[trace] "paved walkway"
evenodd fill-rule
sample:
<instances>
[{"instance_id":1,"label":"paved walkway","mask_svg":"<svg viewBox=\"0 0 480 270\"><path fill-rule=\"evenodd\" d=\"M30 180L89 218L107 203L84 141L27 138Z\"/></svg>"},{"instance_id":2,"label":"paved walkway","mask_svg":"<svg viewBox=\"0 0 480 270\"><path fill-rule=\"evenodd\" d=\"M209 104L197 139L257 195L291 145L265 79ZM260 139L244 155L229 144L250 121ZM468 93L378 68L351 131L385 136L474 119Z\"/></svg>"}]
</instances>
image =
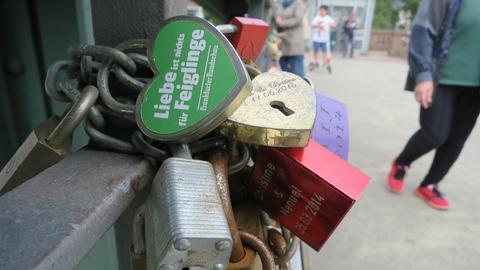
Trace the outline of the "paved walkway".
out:
<instances>
[{"instance_id":1,"label":"paved walkway","mask_svg":"<svg viewBox=\"0 0 480 270\"><path fill-rule=\"evenodd\" d=\"M398 153L409 137L418 127L418 105L414 102L413 95L402 90L408 67L404 61L375 55L352 60L334 59L332 76L323 71L316 71L307 75L314 80L317 91L346 103L349 109L351 136L350 161L372 177L372 181L363 196L357 203L331 238L319 253L305 246L305 262L310 265L308 269L356 270L425 269L480 269L480 163L480 127L476 129L468 141L464 152L441 187L451 201L452 209L446 212L435 211L414 196L413 192L427 170L433 155L427 155L416 162L408 174L405 193L398 195L389 193L386 188L385 179L390 162Z\"/></svg>"}]
</instances>

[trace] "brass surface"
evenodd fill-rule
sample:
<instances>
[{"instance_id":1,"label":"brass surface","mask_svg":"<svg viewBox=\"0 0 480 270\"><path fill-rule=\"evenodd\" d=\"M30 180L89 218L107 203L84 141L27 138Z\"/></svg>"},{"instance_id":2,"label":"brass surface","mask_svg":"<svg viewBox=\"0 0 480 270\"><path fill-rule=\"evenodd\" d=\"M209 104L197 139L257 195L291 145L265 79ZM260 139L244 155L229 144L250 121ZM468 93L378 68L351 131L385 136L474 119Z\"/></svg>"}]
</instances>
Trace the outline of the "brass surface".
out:
<instances>
[{"instance_id":1,"label":"brass surface","mask_svg":"<svg viewBox=\"0 0 480 270\"><path fill-rule=\"evenodd\" d=\"M59 118L55 116L49 119L36 128L35 128L0 172L0 195L4 194L57 162L69 151L71 139L68 140L65 144L53 147L46 142L46 139L55 128L59 122Z\"/></svg>"},{"instance_id":2,"label":"brass surface","mask_svg":"<svg viewBox=\"0 0 480 270\"><path fill-rule=\"evenodd\" d=\"M316 114L316 100L314 90L303 78L288 72L272 72L257 75L252 81L253 89L250 95L234 113L220 128L221 134L243 142L260 145L280 147L305 147L310 137Z\"/></svg>"}]
</instances>

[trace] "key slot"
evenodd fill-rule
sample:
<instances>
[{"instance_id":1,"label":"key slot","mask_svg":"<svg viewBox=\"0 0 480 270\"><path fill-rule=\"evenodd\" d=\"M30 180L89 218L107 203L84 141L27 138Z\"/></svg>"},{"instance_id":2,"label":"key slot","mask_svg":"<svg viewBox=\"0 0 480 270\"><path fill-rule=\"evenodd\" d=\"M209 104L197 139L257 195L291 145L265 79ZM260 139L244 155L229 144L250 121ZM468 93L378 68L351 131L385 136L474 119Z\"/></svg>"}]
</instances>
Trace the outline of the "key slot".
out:
<instances>
[{"instance_id":1,"label":"key slot","mask_svg":"<svg viewBox=\"0 0 480 270\"><path fill-rule=\"evenodd\" d=\"M286 106L284 102L280 101L272 101L271 103L270 101L270 106L278 110L283 114L286 116L290 116L290 115L294 114L294 111L290 109Z\"/></svg>"}]
</instances>

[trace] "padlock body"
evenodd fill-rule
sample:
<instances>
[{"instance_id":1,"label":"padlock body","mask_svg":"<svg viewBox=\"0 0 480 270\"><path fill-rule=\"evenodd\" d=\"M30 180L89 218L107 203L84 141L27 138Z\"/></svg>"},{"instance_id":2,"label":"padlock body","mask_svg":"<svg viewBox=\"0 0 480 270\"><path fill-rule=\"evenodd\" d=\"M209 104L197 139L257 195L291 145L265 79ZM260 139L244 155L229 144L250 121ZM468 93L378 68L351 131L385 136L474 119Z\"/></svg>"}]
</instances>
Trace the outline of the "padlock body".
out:
<instances>
[{"instance_id":1,"label":"padlock body","mask_svg":"<svg viewBox=\"0 0 480 270\"><path fill-rule=\"evenodd\" d=\"M281 147L303 147L308 144L310 137L316 114L316 102L314 90L304 79L294 74L286 72L272 72L268 73L263 73L255 77L253 81L253 90L244 102L226 122L221 125L219 130L221 134L246 143L268 146Z\"/></svg>"},{"instance_id":2,"label":"padlock body","mask_svg":"<svg viewBox=\"0 0 480 270\"><path fill-rule=\"evenodd\" d=\"M184 143L190 143L204 136L212 131L227 119L241 104L251 91L251 81L240 58L233 47L222 33L207 21L197 17L185 16L175 16L162 22L157 33L152 39L148 48L149 62L156 75L145 87L137 98L135 110L136 123L144 134L156 140L167 142Z\"/></svg>"},{"instance_id":3,"label":"padlock body","mask_svg":"<svg viewBox=\"0 0 480 270\"><path fill-rule=\"evenodd\" d=\"M275 148L261 147L258 152L254 171L250 184L251 193L258 202L261 208L313 248L318 251L335 229L366 187L369 181L369 177L311 139L306 148Z\"/></svg>"},{"instance_id":4,"label":"padlock body","mask_svg":"<svg viewBox=\"0 0 480 270\"><path fill-rule=\"evenodd\" d=\"M269 25L264 21L260 19L243 17L234 17L230 23L236 26L238 30L234 33L226 35L242 59L246 60L255 61L258 57L263 47L268 36L269 30Z\"/></svg>"},{"instance_id":5,"label":"padlock body","mask_svg":"<svg viewBox=\"0 0 480 270\"><path fill-rule=\"evenodd\" d=\"M323 146L343 159L348 161L349 145L349 130L348 113L346 105L335 100L322 95L317 92L316 95L316 104L317 108L315 121L312 132L312 137L315 141Z\"/></svg>"},{"instance_id":6,"label":"padlock body","mask_svg":"<svg viewBox=\"0 0 480 270\"><path fill-rule=\"evenodd\" d=\"M170 265L175 269L180 269L191 266L200 266L210 270L217 264L227 265L229 260L232 246L232 240L228 224L216 186L216 180L212 166L209 162L197 160L177 158L170 158L164 161L153 182L151 192L146 204L145 225L147 264L147 269L158 269L163 265ZM179 240L189 243L188 248L180 251L176 246ZM227 248L218 250L219 245Z\"/></svg>"},{"instance_id":7,"label":"padlock body","mask_svg":"<svg viewBox=\"0 0 480 270\"><path fill-rule=\"evenodd\" d=\"M58 117L52 117L33 130L1 171L0 174L0 194L7 192L36 175L40 172L58 162L69 150L71 139L66 144L55 147L50 146L46 141L46 139L59 122Z\"/></svg>"}]
</instances>

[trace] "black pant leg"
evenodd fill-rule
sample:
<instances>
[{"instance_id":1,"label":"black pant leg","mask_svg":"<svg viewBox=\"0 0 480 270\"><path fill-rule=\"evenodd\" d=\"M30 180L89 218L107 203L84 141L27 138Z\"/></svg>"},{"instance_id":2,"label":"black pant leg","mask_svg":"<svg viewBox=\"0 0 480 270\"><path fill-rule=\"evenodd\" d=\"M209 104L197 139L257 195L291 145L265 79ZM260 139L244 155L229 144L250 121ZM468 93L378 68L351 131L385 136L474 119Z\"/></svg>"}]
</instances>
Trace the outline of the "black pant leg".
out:
<instances>
[{"instance_id":1,"label":"black pant leg","mask_svg":"<svg viewBox=\"0 0 480 270\"><path fill-rule=\"evenodd\" d=\"M431 168L421 184L421 186L426 186L432 184L438 184L446 175L459 156L465 143L474 127L480 112L480 95L477 89L457 89L459 92L455 106L450 135L446 142L437 149Z\"/></svg>"},{"instance_id":2,"label":"black pant leg","mask_svg":"<svg viewBox=\"0 0 480 270\"><path fill-rule=\"evenodd\" d=\"M449 137L453 114L457 91L449 87L439 86L434 92L434 96L431 106L427 109L421 108L420 115L420 124L421 128L412 136L397 159L397 164L409 166L412 162L432 150L442 145Z\"/></svg>"},{"instance_id":3,"label":"black pant leg","mask_svg":"<svg viewBox=\"0 0 480 270\"><path fill-rule=\"evenodd\" d=\"M353 57L354 55L354 36L353 36L349 38L350 50L350 55L348 56Z\"/></svg>"}]
</instances>

